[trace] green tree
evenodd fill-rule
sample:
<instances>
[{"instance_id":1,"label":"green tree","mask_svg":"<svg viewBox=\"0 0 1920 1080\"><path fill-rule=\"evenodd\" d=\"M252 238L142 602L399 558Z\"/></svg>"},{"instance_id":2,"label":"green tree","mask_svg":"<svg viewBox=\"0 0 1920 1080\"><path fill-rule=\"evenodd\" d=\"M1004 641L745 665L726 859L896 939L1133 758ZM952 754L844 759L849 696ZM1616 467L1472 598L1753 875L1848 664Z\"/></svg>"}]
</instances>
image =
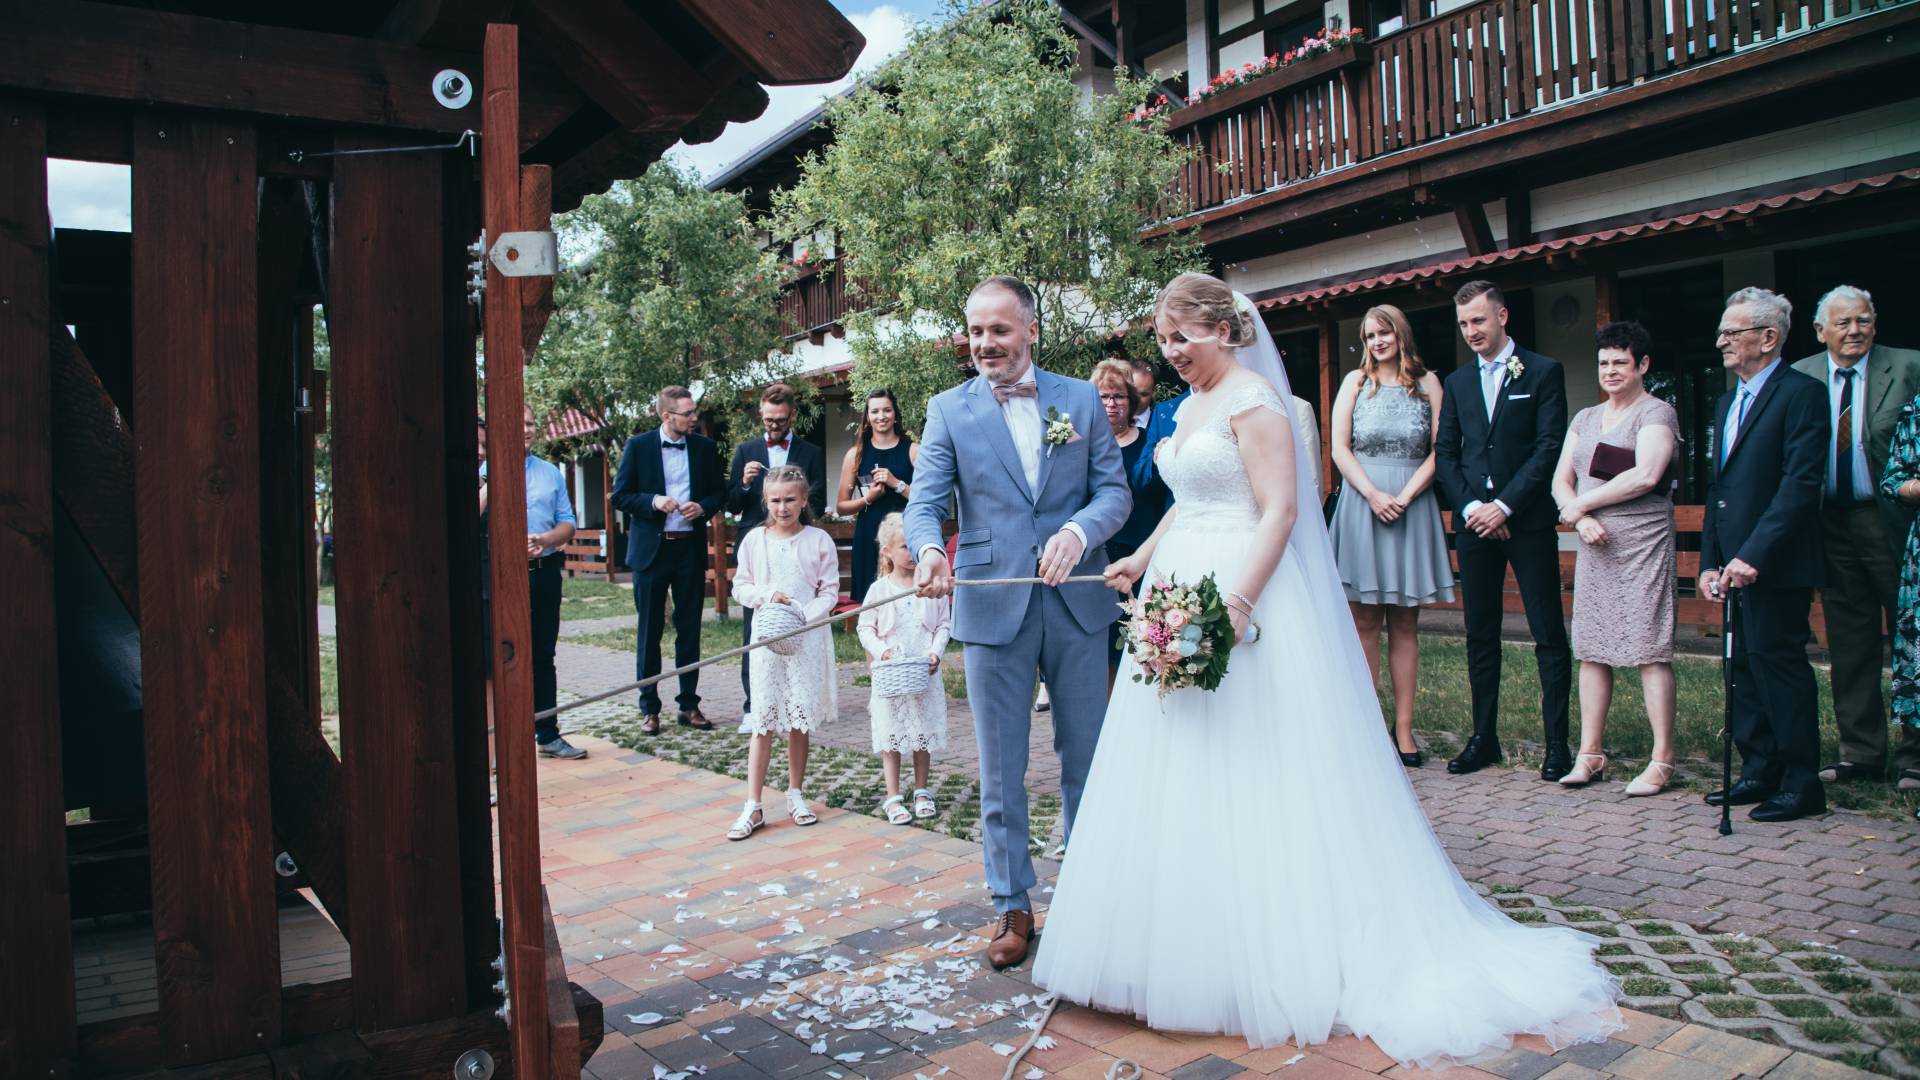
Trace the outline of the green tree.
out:
<instances>
[{"instance_id":1,"label":"green tree","mask_svg":"<svg viewBox=\"0 0 1920 1080\"><path fill-rule=\"evenodd\" d=\"M615 435L640 428L659 389L674 384L698 386L703 403L719 417L731 415L742 392L777 375L771 356L782 344L777 299L791 269L756 244L739 194L708 191L672 161L662 159L638 179L619 182L608 194L588 197L579 208L556 219L563 255L571 264L556 280L554 314L528 372L528 394L541 414L570 405L602 416Z\"/></svg>"},{"instance_id":2,"label":"green tree","mask_svg":"<svg viewBox=\"0 0 1920 1080\"><path fill-rule=\"evenodd\" d=\"M947 25L919 30L905 51L867 86L829 107L833 144L806 160L801 181L777 199L778 228L791 237L831 228L860 311L847 319L855 400L873 386L891 386L916 425L930 396L957 383L967 372L953 336L964 331L964 302L973 285L990 274L1016 274L1039 293L1042 338L1035 358L1049 369L1082 376L1111 348L1111 335L1124 325L1143 335L1154 295L1171 276L1202 265L1197 239L1187 230L1147 243L1139 230L1158 217L1187 155L1164 134L1164 118L1141 124L1129 120L1153 87L1117 74L1115 93L1085 99L1073 80L1076 45L1045 0L1005 0L977 10L954 4Z\"/></svg>"}]
</instances>

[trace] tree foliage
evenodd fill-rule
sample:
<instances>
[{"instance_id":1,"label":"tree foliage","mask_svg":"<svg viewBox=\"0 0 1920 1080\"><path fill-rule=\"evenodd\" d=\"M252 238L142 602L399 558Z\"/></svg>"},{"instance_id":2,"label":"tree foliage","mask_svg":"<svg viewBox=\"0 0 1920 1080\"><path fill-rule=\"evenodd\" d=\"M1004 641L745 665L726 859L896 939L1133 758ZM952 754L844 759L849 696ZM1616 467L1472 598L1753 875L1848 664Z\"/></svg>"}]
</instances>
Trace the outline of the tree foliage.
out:
<instances>
[{"instance_id":1,"label":"tree foliage","mask_svg":"<svg viewBox=\"0 0 1920 1080\"><path fill-rule=\"evenodd\" d=\"M792 237L832 228L842 260L835 272L850 271L850 304L867 309L847 319L856 401L871 387L891 386L916 424L927 399L967 375L953 337L964 330L964 302L974 283L993 274L1019 275L1039 292L1042 335L1035 359L1049 369L1083 376L1111 348L1110 334L1125 323L1142 330L1158 287L1201 262L1196 238L1184 231L1149 244L1139 230L1160 212L1186 155L1164 133L1164 120L1135 124L1128 115L1145 101L1151 86L1116 74L1115 93L1085 96L1073 80L1076 45L1045 0L1004 0L976 11L955 3L946 25L918 30L907 49L868 85L829 107L833 144L805 160L802 180L777 201L778 228Z\"/></svg>"},{"instance_id":2,"label":"tree foliage","mask_svg":"<svg viewBox=\"0 0 1920 1080\"><path fill-rule=\"evenodd\" d=\"M541 413L572 406L602 416L614 437L643 426L658 390L675 384L695 386L704 407L723 419L740 415L736 403L743 392L777 374L768 356L781 346L777 297L791 270L755 243L739 194L708 191L671 160L661 160L638 179L619 182L606 195L589 196L577 210L556 217L564 258L572 264L556 280L554 314L528 372L528 395Z\"/></svg>"}]
</instances>

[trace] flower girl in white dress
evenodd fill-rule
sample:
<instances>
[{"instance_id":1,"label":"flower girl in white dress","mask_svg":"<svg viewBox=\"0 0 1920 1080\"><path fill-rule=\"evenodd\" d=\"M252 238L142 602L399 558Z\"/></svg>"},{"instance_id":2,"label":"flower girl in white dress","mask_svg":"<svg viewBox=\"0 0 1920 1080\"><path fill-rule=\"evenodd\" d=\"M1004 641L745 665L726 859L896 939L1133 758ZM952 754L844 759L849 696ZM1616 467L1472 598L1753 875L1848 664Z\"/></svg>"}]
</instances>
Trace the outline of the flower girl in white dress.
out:
<instances>
[{"instance_id":1,"label":"flower girl in white dress","mask_svg":"<svg viewBox=\"0 0 1920 1080\"><path fill-rule=\"evenodd\" d=\"M937 815L937 805L929 786L930 752L947 748L947 701L939 671L951 630L951 600L913 596L862 613L857 621L858 636L870 662L914 656L924 657L931 675L923 693L898 696L885 695L876 673L869 705L873 749L881 754L888 792L882 808L891 824L906 825L916 818L927 819ZM905 542L902 516L896 512L883 518L876 533L879 573L862 602L867 605L915 590L912 559ZM912 809L908 811L901 793L902 753L911 753L914 782Z\"/></svg>"},{"instance_id":2,"label":"flower girl in white dress","mask_svg":"<svg viewBox=\"0 0 1920 1080\"><path fill-rule=\"evenodd\" d=\"M786 813L797 826L813 825L818 819L802 795L811 733L837 713L837 684L830 627L822 626L797 637L797 647L784 654L772 647L757 651L749 672L754 710L741 729L753 735L749 752L747 801L726 837L742 841L767 822L760 802L776 733L786 735L789 765ZM825 531L804 523L809 482L803 471L791 465L770 470L762 484L767 523L749 532L739 543L734 591L741 605L758 610L773 605L791 605L807 623L831 613L839 598L839 564L834 542ZM761 640L763 628L779 625L775 619L756 619L754 641Z\"/></svg>"},{"instance_id":3,"label":"flower girl in white dress","mask_svg":"<svg viewBox=\"0 0 1920 1080\"><path fill-rule=\"evenodd\" d=\"M1382 717L1312 490L1312 469L1292 428L1284 369L1253 307L1212 277L1189 273L1163 289L1154 323L1163 353L1193 391L1177 415L1177 433L1157 448L1157 463L1178 502L1139 551L1109 567L1109 580L1123 589L1144 574L1192 583L1211 573L1243 634L1218 689L1170 692L1132 681L1137 662L1123 659L1035 964L1035 982L1067 999L1140 1016L1156 1029L1240 1034L1255 1046L1312 1045L1341 1032L1367 1037L1403 1064L1473 1061L1505 1051L1515 1033L1541 1034L1555 1047L1603 1038L1621 1027L1616 982L1590 955L1598 941L1569 928L1522 926L1482 898L1460 877L1429 825L1390 741L1380 738Z\"/></svg>"}]
</instances>

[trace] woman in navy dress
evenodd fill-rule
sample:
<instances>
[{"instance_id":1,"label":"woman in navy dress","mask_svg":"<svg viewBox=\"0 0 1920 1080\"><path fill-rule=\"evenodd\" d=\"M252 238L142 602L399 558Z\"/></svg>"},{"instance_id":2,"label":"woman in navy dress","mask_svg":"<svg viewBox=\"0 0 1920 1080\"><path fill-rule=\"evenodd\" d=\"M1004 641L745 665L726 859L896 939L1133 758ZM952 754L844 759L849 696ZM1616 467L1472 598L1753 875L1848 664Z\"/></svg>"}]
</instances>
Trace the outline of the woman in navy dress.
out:
<instances>
[{"instance_id":1,"label":"woman in navy dress","mask_svg":"<svg viewBox=\"0 0 1920 1080\"><path fill-rule=\"evenodd\" d=\"M1107 359L1096 365L1091 378L1099 394L1107 418L1121 451L1133 498L1133 512L1106 545L1110 561L1131 555L1154 532L1166 510L1168 492L1153 463L1145 431L1134 423L1135 416L1153 404L1143 398L1132 378L1132 368L1125 360ZM1126 621L1117 621L1110 630L1109 683L1118 668L1122 653L1120 640Z\"/></svg>"},{"instance_id":2,"label":"woman in navy dress","mask_svg":"<svg viewBox=\"0 0 1920 1080\"><path fill-rule=\"evenodd\" d=\"M918 448L900 428L897 400L891 389L877 388L868 393L856 441L845 456L836 501L838 514L856 517L852 547L851 597L863 597L877 575L877 535L880 522L890 513L905 511Z\"/></svg>"}]
</instances>

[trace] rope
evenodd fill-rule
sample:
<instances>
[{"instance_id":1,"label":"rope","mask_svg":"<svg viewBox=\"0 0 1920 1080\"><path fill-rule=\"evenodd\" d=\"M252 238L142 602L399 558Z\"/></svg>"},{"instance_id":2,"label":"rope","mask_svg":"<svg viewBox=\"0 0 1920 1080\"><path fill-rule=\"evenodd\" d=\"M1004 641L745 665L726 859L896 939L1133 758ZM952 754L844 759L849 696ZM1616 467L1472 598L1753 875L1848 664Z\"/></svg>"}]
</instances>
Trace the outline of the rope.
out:
<instances>
[{"instance_id":1,"label":"rope","mask_svg":"<svg viewBox=\"0 0 1920 1080\"><path fill-rule=\"evenodd\" d=\"M793 630L734 648L686 666L666 671L654 676L628 683L536 713L534 720L550 719L562 713L596 703L716 664L759 648L824 627L915 595L911 590L846 611L827 615ZM978 587L1045 584L1039 577L959 580L952 583L957 587ZM1096 574L1066 578L1061 584L1104 583L1105 578Z\"/></svg>"},{"instance_id":2,"label":"rope","mask_svg":"<svg viewBox=\"0 0 1920 1080\"><path fill-rule=\"evenodd\" d=\"M1018 1066L1029 1052L1035 1048L1060 1004L1059 998L1055 997L1049 1001L1032 1034L1024 1045L1013 1054L1001 1080L1014 1080L1014 1075ZM1133 1059L1119 1058L1111 1064L1105 1074L1107 1080L1142 1080L1145 1070Z\"/></svg>"}]
</instances>

